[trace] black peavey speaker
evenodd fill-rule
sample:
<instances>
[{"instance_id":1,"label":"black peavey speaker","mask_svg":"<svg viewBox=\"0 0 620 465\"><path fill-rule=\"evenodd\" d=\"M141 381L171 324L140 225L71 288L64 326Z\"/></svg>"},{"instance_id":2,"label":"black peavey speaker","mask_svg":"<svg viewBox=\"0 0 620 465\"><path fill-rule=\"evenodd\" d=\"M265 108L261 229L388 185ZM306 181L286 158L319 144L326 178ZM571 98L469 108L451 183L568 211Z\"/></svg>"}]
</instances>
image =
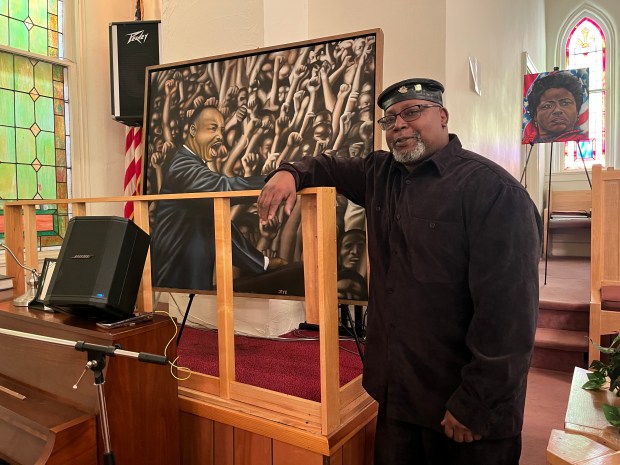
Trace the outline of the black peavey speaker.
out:
<instances>
[{"instance_id":1,"label":"black peavey speaker","mask_svg":"<svg viewBox=\"0 0 620 465\"><path fill-rule=\"evenodd\" d=\"M112 22L109 27L112 113L112 117L116 120L130 126L141 126L143 121L145 86L145 67L159 64L159 37L160 21Z\"/></svg>"},{"instance_id":2,"label":"black peavey speaker","mask_svg":"<svg viewBox=\"0 0 620 465\"><path fill-rule=\"evenodd\" d=\"M56 263L44 302L48 306L65 313L81 316L90 316L112 320L123 319L133 314L150 240L149 235L129 220L112 216L80 216L71 219Z\"/></svg>"}]
</instances>

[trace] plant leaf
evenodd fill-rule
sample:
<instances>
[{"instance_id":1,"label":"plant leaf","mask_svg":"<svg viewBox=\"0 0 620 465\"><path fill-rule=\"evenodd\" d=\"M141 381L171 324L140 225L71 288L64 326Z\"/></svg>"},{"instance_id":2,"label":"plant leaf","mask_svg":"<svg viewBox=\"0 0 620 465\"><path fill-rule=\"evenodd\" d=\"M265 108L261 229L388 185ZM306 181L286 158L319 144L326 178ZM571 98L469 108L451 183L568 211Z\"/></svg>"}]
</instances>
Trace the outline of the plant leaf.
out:
<instances>
[{"instance_id":1,"label":"plant leaf","mask_svg":"<svg viewBox=\"0 0 620 465\"><path fill-rule=\"evenodd\" d=\"M582 388L586 390L599 390L603 387L602 386L604 383L594 380L587 382L583 384Z\"/></svg>"},{"instance_id":2,"label":"plant leaf","mask_svg":"<svg viewBox=\"0 0 620 465\"><path fill-rule=\"evenodd\" d=\"M607 404L603 404L602 407L605 417L610 424L616 427L620 427L620 407L612 406Z\"/></svg>"}]
</instances>

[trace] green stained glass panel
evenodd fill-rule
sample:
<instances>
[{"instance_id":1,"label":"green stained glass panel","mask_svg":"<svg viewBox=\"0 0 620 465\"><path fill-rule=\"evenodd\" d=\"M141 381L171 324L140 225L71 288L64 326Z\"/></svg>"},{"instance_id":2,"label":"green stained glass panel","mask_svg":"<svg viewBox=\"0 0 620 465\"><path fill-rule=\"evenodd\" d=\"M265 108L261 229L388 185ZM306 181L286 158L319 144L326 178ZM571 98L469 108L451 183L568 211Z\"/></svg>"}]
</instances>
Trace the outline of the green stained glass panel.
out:
<instances>
[{"instance_id":1,"label":"green stained glass panel","mask_svg":"<svg viewBox=\"0 0 620 465\"><path fill-rule=\"evenodd\" d=\"M45 131L54 132L54 122L53 99L46 97L39 97L35 103L36 113L36 122L41 130Z\"/></svg>"},{"instance_id":2,"label":"green stained glass panel","mask_svg":"<svg viewBox=\"0 0 620 465\"><path fill-rule=\"evenodd\" d=\"M37 191L37 179L36 172L32 166L17 164L17 176L19 180L19 183L17 187L17 194L19 199L31 199L35 198Z\"/></svg>"},{"instance_id":3,"label":"green stained glass panel","mask_svg":"<svg viewBox=\"0 0 620 465\"><path fill-rule=\"evenodd\" d=\"M13 56L7 53L0 53L0 88L10 89L14 89L14 75Z\"/></svg>"},{"instance_id":4,"label":"green stained glass panel","mask_svg":"<svg viewBox=\"0 0 620 465\"><path fill-rule=\"evenodd\" d=\"M0 162L6 162L15 163L15 129L11 127L0 126Z\"/></svg>"},{"instance_id":5,"label":"green stained glass panel","mask_svg":"<svg viewBox=\"0 0 620 465\"><path fill-rule=\"evenodd\" d=\"M41 95L50 97L53 96L52 75L52 65L48 63L38 62L34 68L34 80L36 91Z\"/></svg>"},{"instance_id":6,"label":"green stained glass panel","mask_svg":"<svg viewBox=\"0 0 620 465\"><path fill-rule=\"evenodd\" d=\"M17 191L16 174L16 165L7 163L0 163L0 198L5 199L15 199Z\"/></svg>"},{"instance_id":7,"label":"green stained glass panel","mask_svg":"<svg viewBox=\"0 0 620 465\"><path fill-rule=\"evenodd\" d=\"M9 0L9 16L16 19L23 21L28 17L28 1L22 0Z\"/></svg>"},{"instance_id":8,"label":"green stained glass panel","mask_svg":"<svg viewBox=\"0 0 620 465\"><path fill-rule=\"evenodd\" d=\"M29 129L16 128L16 144L17 162L23 164L31 164L36 157L36 152L35 137Z\"/></svg>"},{"instance_id":9,"label":"green stained glass panel","mask_svg":"<svg viewBox=\"0 0 620 465\"><path fill-rule=\"evenodd\" d=\"M40 26L44 28L47 27L47 15L48 11L47 0L28 0L29 6L29 16L34 24Z\"/></svg>"},{"instance_id":10,"label":"green stained glass panel","mask_svg":"<svg viewBox=\"0 0 620 465\"><path fill-rule=\"evenodd\" d=\"M0 198L5 199L41 199L68 198L71 181L71 170L67 159L69 151L66 144L69 139L66 124L68 117L68 103L66 99L65 68L60 65L47 63L0 50ZM62 56L63 40L63 0L0 0L0 44L48 56ZM64 205L60 211L57 207L37 210L37 214L53 215L53 227L48 231L39 232L40 245L60 245L66 232L68 219L68 207Z\"/></svg>"},{"instance_id":11,"label":"green stained glass panel","mask_svg":"<svg viewBox=\"0 0 620 465\"><path fill-rule=\"evenodd\" d=\"M63 12L61 0L0 0L0 44L6 45L23 50L45 55L58 57L63 55L62 50Z\"/></svg>"},{"instance_id":12,"label":"green stained glass panel","mask_svg":"<svg viewBox=\"0 0 620 465\"><path fill-rule=\"evenodd\" d=\"M29 38L28 34L28 30L23 22L10 18L9 21L9 45L12 47L24 50L29 50L28 43Z\"/></svg>"},{"instance_id":13,"label":"green stained glass panel","mask_svg":"<svg viewBox=\"0 0 620 465\"><path fill-rule=\"evenodd\" d=\"M15 126L14 109L14 92L10 91L11 90L0 89L0 125L11 126Z\"/></svg>"},{"instance_id":14,"label":"green stained glass panel","mask_svg":"<svg viewBox=\"0 0 620 465\"><path fill-rule=\"evenodd\" d=\"M54 137L53 133L49 132L42 131L36 138L37 157L41 164L49 166L54 166L55 162L55 156ZM46 198L54 198L52 197L43 197Z\"/></svg>"},{"instance_id":15,"label":"green stained glass panel","mask_svg":"<svg viewBox=\"0 0 620 465\"><path fill-rule=\"evenodd\" d=\"M30 95L17 92L15 94L15 126L25 128L30 128L35 123L34 114L34 103Z\"/></svg>"},{"instance_id":16,"label":"green stained glass panel","mask_svg":"<svg viewBox=\"0 0 620 465\"><path fill-rule=\"evenodd\" d=\"M9 21L8 17L4 16L0 16L0 45L4 45L5 46L9 45Z\"/></svg>"},{"instance_id":17,"label":"green stained glass panel","mask_svg":"<svg viewBox=\"0 0 620 465\"><path fill-rule=\"evenodd\" d=\"M34 77L32 64L29 58L20 56L15 56L14 64L15 74L15 89L22 92L30 92L34 86Z\"/></svg>"},{"instance_id":18,"label":"green stained glass panel","mask_svg":"<svg viewBox=\"0 0 620 465\"><path fill-rule=\"evenodd\" d=\"M47 199L52 198L56 198L56 169L52 166L42 166L37 173L38 177L38 181L39 195L43 198Z\"/></svg>"},{"instance_id":19,"label":"green stained glass panel","mask_svg":"<svg viewBox=\"0 0 620 465\"><path fill-rule=\"evenodd\" d=\"M29 31L30 41L30 51L43 55L47 55L47 30L41 27L35 26Z\"/></svg>"}]
</instances>

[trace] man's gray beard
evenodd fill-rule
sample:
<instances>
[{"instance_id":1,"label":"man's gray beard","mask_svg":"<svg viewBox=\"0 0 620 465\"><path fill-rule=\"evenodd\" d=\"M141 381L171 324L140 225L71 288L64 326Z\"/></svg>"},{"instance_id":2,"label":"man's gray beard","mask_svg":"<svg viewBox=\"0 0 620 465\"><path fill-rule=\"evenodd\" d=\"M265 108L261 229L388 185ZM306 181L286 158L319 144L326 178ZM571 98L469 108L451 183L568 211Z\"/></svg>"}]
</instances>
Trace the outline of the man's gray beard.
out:
<instances>
[{"instance_id":1,"label":"man's gray beard","mask_svg":"<svg viewBox=\"0 0 620 465\"><path fill-rule=\"evenodd\" d=\"M416 162L424 158L424 154L426 147L422 140L418 139L416 145L414 149L410 151L406 151L402 152L395 148L392 151L395 160L401 163L406 164Z\"/></svg>"}]
</instances>

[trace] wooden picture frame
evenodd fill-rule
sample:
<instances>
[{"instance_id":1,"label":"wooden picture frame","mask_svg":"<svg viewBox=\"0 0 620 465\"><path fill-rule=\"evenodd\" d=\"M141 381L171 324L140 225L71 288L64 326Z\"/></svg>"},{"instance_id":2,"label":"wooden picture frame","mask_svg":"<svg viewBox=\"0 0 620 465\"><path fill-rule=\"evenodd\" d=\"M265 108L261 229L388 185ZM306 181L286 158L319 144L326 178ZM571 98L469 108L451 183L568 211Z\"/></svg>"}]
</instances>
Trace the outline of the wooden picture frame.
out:
<instances>
[{"instance_id":1,"label":"wooden picture frame","mask_svg":"<svg viewBox=\"0 0 620 465\"><path fill-rule=\"evenodd\" d=\"M320 153L337 156L362 157L381 146L376 98L382 87L383 33L378 29L364 31L213 57L148 67L146 71L145 128L145 150L142 189L145 194L164 194L226 190L259 189L270 172L281 163ZM233 263L236 267L234 288L238 294L263 295L268 297L301 298L304 294L300 223L298 208L289 216L280 211L271 224L260 227L254 201L235 205L232 210ZM202 218L212 213L212 199L198 199L191 202L157 201L150 205L152 274L154 287L160 289L212 293L214 253L204 250L212 248L212 221ZM363 241L362 252L353 260L347 260L345 251L338 268L348 280L340 297L343 303L366 303L365 217L362 208L339 196L336 221L338 242ZM278 270L265 272L244 270L244 258L235 261L235 250L256 249L270 260L282 259L286 264ZM220 135L212 136L202 156L184 149L184 144L202 124L199 119L208 113ZM206 171L214 180L202 183L200 171ZM192 167L181 166L180 153ZM235 242L245 242L241 249L235 249ZM344 262L356 263L348 269ZM253 266L260 261L260 255L256 256Z\"/></svg>"}]
</instances>

